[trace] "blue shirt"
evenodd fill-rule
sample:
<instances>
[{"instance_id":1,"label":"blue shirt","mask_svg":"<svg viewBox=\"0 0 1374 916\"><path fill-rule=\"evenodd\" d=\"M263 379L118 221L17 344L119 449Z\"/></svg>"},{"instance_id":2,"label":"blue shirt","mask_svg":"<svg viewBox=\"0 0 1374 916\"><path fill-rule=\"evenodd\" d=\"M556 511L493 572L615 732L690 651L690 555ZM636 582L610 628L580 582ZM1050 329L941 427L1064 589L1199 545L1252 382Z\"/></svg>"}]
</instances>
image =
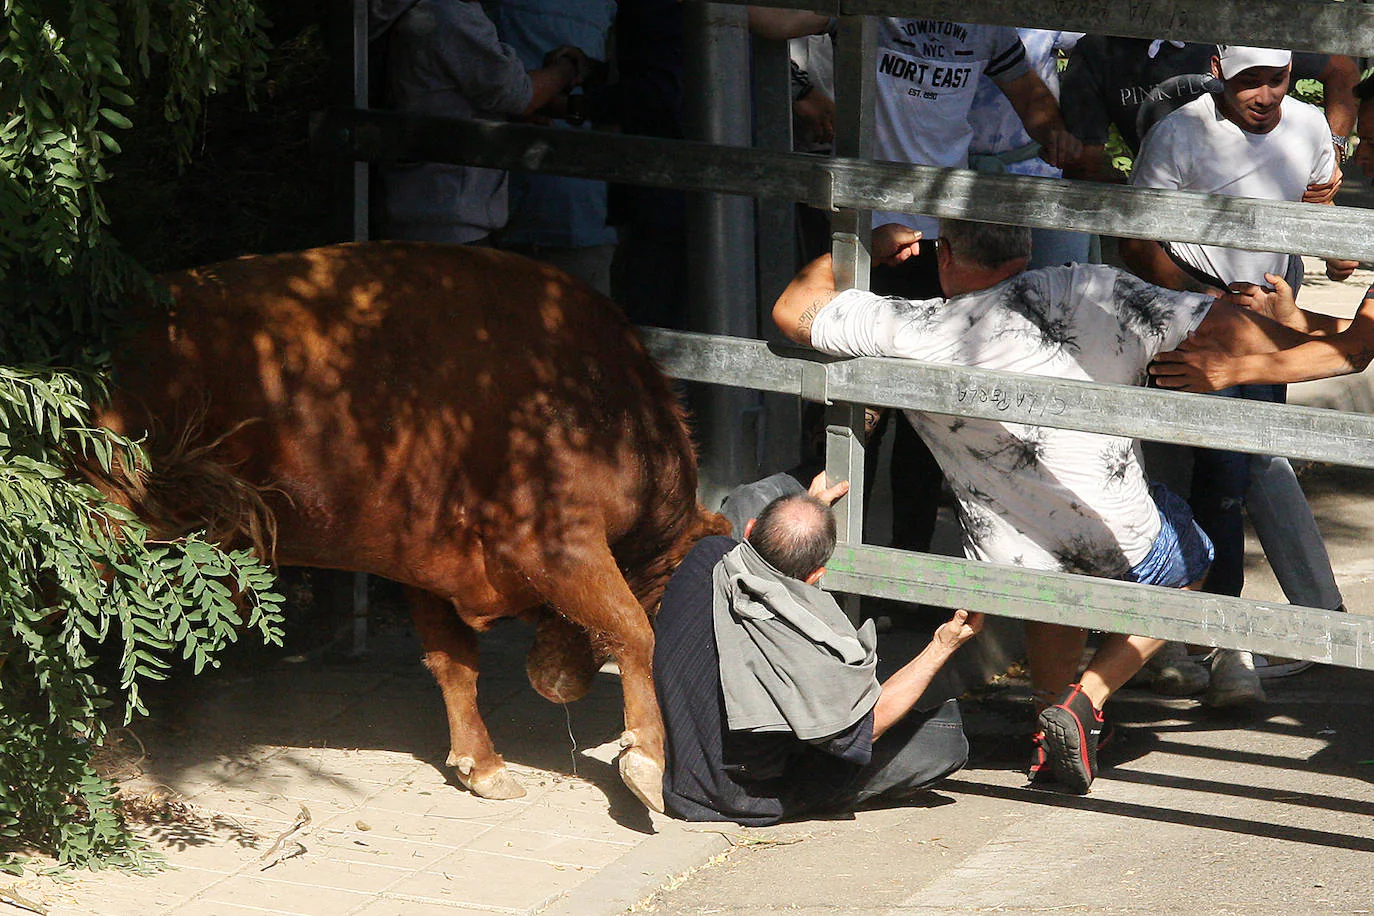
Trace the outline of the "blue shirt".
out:
<instances>
[{"instance_id":1,"label":"blue shirt","mask_svg":"<svg viewBox=\"0 0 1374 916\"><path fill-rule=\"evenodd\" d=\"M532 173L511 172L510 179L510 215L502 241L513 244L576 248L612 244L616 241L615 230L606 224L606 186L605 182ZM593 59L604 60L606 56L605 40L616 12L615 0L501 0L490 5L491 14L502 40L513 48L529 71L540 68L547 52L564 45L576 46ZM569 129L584 129L559 121L554 126Z\"/></svg>"}]
</instances>

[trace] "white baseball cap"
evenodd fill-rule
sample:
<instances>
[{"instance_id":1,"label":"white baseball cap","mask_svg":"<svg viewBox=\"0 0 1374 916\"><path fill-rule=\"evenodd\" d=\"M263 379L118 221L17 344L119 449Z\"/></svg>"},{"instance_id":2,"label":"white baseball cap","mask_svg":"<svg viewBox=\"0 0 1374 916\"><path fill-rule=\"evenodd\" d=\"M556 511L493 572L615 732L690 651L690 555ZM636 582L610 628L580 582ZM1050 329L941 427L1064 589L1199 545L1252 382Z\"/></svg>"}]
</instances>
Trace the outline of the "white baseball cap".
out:
<instances>
[{"instance_id":1,"label":"white baseball cap","mask_svg":"<svg viewBox=\"0 0 1374 916\"><path fill-rule=\"evenodd\" d=\"M1218 45L1217 49L1223 80L1231 79L1247 69L1255 67L1286 67L1291 63L1292 51L1286 50L1230 45Z\"/></svg>"}]
</instances>

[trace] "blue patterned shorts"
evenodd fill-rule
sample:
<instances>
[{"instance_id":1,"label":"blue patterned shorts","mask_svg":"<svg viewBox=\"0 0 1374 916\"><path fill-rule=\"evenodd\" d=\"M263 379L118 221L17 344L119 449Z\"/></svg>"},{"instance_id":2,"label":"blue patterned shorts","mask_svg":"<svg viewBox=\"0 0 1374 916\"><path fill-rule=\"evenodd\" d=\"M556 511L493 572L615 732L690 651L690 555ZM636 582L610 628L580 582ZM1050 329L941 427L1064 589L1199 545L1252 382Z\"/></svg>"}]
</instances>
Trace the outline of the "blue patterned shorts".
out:
<instances>
[{"instance_id":1,"label":"blue patterned shorts","mask_svg":"<svg viewBox=\"0 0 1374 916\"><path fill-rule=\"evenodd\" d=\"M1185 501L1162 484L1152 483L1149 488L1161 517L1161 529L1146 557L1123 577L1128 581L1167 587L1181 588L1204 578L1214 558L1214 549L1211 540L1194 521L1191 509Z\"/></svg>"}]
</instances>

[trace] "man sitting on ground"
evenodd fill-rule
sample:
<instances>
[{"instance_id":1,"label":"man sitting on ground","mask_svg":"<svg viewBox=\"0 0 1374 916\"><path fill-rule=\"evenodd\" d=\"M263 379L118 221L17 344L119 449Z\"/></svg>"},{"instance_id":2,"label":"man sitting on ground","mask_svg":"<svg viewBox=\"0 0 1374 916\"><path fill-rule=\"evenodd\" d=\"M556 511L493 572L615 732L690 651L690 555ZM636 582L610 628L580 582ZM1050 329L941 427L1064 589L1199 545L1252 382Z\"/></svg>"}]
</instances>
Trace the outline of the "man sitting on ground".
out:
<instances>
[{"instance_id":1,"label":"man sitting on ground","mask_svg":"<svg viewBox=\"0 0 1374 916\"><path fill-rule=\"evenodd\" d=\"M969 751L955 699L926 712L912 711L940 667L982 627L982 615L959 611L936 631L930 645L881 685L876 681L876 639L871 621L857 631L830 595L815 586L836 543L836 525L829 506L849 489L846 481L827 489L823 472L807 492L777 498L745 526L745 542L715 536L699 541L669 581L655 623L654 677L668 737L664 797L668 812L688 820L764 825L797 815L845 811L876 797L899 798L924 788L962 767Z\"/></svg>"},{"instance_id":2,"label":"man sitting on ground","mask_svg":"<svg viewBox=\"0 0 1374 916\"><path fill-rule=\"evenodd\" d=\"M937 247L941 284L951 298L911 301L856 290L837 291L828 254L807 266L780 296L772 313L777 326L791 339L837 355L898 357L1063 378L1139 385L1154 354L1175 347L1196 329L1235 352L1273 351L1292 332L1236 306L1200 294L1162 289L1111 267L1082 264L1024 272L1030 249L1028 229L946 220ZM1163 487L1148 485L1130 439L1075 431L913 412L908 415L939 461L958 499L966 552L970 559L1182 588L1197 588L1211 563L1212 545L1193 521L1187 504ZM1104 702L1164 643L1159 639L1109 634L1074 684L1087 632L1081 628L1026 622L1027 648L1041 729L1032 758L1032 780L1053 774L1071 791L1086 792L1096 772ZM904 227L889 224L873 232L873 260L896 263L911 257L919 236Z\"/></svg>"}]
</instances>

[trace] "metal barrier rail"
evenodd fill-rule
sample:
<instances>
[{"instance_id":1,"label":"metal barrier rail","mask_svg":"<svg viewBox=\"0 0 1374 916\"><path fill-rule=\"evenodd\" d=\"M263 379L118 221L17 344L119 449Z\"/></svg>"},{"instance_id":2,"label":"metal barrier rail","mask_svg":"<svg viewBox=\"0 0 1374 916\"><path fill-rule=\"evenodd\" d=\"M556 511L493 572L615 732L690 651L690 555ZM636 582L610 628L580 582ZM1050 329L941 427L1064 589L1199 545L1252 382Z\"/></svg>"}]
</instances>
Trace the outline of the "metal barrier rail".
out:
<instances>
[{"instance_id":1,"label":"metal barrier rail","mask_svg":"<svg viewBox=\"0 0 1374 916\"><path fill-rule=\"evenodd\" d=\"M895 359L864 358L837 360L814 351L725 336L644 328L640 332L650 352L669 375L679 379L793 394L824 403L835 401L924 410L941 413L1266 454L1275 454L1374 469L1374 416L1045 377Z\"/></svg>"},{"instance_id":2,"label":"metal barrier rail","mask_svg":"<svg viewBox=\"0 0 1374 916\"><path fill-rule=\"evenodd\" d=\"M1362 56L1374 52L1374 8L1362 3L1331 0L1247 0L1243 3L1219 3L1214 0L924 0L918 3L911 0L689 0L736 5L753 5L812 11L834 16L856 15L901 16L989 24L1015 23L1023 27L1053 28L1116 36L1223 43L1241 36L1247 44Z\"/></svg>"},{"instance_id":3,"label":"metal barrier rail","mask_svg":"<svg viewBox=\"0 0 1374 916\"><path fill-rule=\"evenodd\" d=\"M836 591L948 606L1025 619L1177 640L1217 647L1242 648L1266 654L1374 670L1374 617L1280 604L1260 603L1248 600L1046 571L1024 569L875 547L840 544L828 564L822 585Z\"/></svg>"},{"instance_id":4,"label":"metal barrier rail","mask_svg":"<svg viewBox=\"0 0 1374 916\"><path fill-rule=\"evenodd\" d=\"M641 335L654 358L674 378L796 394L815 401L833 399L1129 436L1155 437L1183 443L1314 458L1374 468L1374 417L1325 411L889 359L834 359L810 350L786 348L760 341L642 327ZM1258 604L1247 600L851 544L840 544L828 564L823 586L834 591L959 607L1013 617L1145 635L1374 669L1374 618L1281 604ZM1004 397L983 397L1000 389Z\"/></svg>"},{"instance_id":5,"label":"metal barrier rail","mask_svg":"<svg viewBox=\"0 0 1374 916\"><path fill-rule=\"evenodd\" d=\"M887 210L1159 240L1168 240L1374 261L1374 211L1020 176L979 174L972 171L714 145L704 143L385 112L333 109L314 124L315 141L321 152L358 160L403 160L445 162L624 182L642 185L802 201L824 209Z\"/></svg>"}]
</instances>

